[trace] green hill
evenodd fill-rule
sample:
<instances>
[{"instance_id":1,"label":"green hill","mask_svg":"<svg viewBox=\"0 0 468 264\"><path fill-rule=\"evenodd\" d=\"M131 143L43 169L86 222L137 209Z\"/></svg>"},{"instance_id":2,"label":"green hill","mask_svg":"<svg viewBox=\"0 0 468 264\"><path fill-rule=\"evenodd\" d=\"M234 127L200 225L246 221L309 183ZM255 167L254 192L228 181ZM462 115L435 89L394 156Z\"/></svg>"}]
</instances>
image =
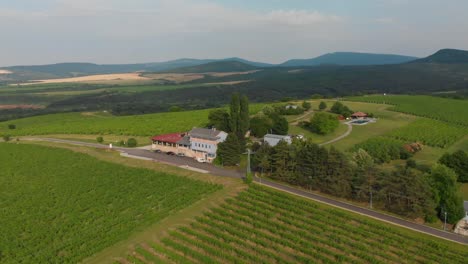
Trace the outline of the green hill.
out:
<instances>
[{"instance_id":1,"label":"green hill","mask_svg":"<svg viewBox=\"0 0 468 264\"><path fill-rule=\"evenodd\" d=\"M360 53L354 52L337 52L333 53L329 53L315 58L309 59L296 59L287 61L281 64L281 66L290 67L303 66L334 65L377 65L394 64L398 64L408 62L417 59L416 57L404 56L402 55L384 54Z\"/></svg>"},{"instance_id":2,"label":"green hill","mask_svg":"<svg viewBox=\"0 0 468 264\"><path fill-rule=\"evenodd\" d=\"M468 51L463 50L451 49L442 49L440 50L434 54L425 58L413 61L413 63L432 63L453 64L459 64L468 63Z\"/></svg>"},{"instance_id":3,"label":"green hill","mask_svg":"<svg viewBox=\"0 0 468 264\"><path fill-rule=\"evenodd\" d=\"M172 70L169 72L178 73L193 73L216 72L238 72L249 71L257 69L257 67L238 61L219 61L215 62L212 62L196 66L184 67Z\"/></svg>"}]
</instances>

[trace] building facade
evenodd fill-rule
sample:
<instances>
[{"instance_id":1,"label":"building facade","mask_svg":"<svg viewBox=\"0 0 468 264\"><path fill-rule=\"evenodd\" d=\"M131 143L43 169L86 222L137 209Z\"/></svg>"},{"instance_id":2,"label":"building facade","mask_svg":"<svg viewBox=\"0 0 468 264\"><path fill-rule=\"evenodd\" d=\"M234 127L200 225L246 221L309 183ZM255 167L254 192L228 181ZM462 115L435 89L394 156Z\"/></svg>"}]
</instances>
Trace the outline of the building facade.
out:
<instances>
[{"instance_id":1,"label":"building facade","mask_svg":"<svg viewBox=\"0 0 468 264\"><path fill-rule=\"evenodd\" d=\"M177 133L154 136L152 139L152 151L159 151L167 153L172 153L177 155L181 155L197 159L199 161L211 162L216 158L217 146L220 143L225 141L227 137L227 133L219 130L202 128L193 128L189 133Z\"/></svg>"}]
</instances>

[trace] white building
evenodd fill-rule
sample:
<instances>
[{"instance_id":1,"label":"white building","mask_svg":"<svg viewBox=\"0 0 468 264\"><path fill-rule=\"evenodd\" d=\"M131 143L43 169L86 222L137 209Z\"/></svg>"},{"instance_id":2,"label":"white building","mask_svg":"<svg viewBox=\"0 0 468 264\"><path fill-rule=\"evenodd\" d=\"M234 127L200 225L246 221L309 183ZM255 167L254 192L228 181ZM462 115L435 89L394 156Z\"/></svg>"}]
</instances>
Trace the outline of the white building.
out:
<instances>
[{"instance_id":1,"label":"white building","mask_svg":"<svg viewBox=\"0 0 468 264\"><path fill-rule=\"evenodd\" d=\"M264 137L264 142L269 144L271 146L275 146L282 140L283 140L289 144L293 143L292 142L292 140L290 136L286 135L267 134L266 134Z\"/></svg>"}]
</instances>

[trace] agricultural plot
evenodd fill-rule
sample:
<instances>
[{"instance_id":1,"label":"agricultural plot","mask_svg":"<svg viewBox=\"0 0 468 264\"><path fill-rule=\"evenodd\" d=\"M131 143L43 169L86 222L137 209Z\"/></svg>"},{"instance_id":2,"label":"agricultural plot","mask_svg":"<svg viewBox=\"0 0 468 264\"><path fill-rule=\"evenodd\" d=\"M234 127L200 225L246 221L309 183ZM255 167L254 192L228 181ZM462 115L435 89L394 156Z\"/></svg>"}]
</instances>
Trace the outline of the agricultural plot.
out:
<instances>
[{"instance_id":1,"label":"agricultural plot","mask_svg":"<svg viewBox=\"0 0 468 264\"><path fill-rule=\"evenodd\" d=\"M140 231L167 216L187 206L221 188L220 186L173 175L155 172L151 170L126 167L121 165L101 161L86 155L67 150L31 145L0 143L0 161L2 165L0 172L0 254L0 263L75 263L117 242L125 239L135 231Z\"/></svg>"},{"instance_id":2,"label":"agricultural plot","mask_svg":"<svg viewBox=\"0 0 468 264\"><path fill-rule=\"evenodd\" d=\"M351 97L346 100L374 103L388 104L395 105L390 110L425 117L463 126L468 126L468 116L466 112L468 108L468 100L459 100L428 96L391 95L385 96L376 96Z\"/></svg>"},{"instance_id":3,"label":"agricultural plot","mask_svg":"<svg viewBox=\"0 0 468 264\"><path fill-rule=\"evenodd\" d=\"M130 116L114 116L104 113L75 113L55 114L26 118L4 122L0 122L0 135L7 134L15 136L58 134L118 135L151 136L158 134L188 131L194 127L204 127L208 121L208 116L210 109L201 110L178 112L171 112ZM266 105L262 104L251 104L250 109L251 113L256 113ZM8 129L8 124L15 124L17 128L13 130Z\"/></svg>"},{"instance_id":4,"label":"agricultural plot","mask_svg":"<svg viewBox=\"0 0 468 264\"><path fill-rule=\"evenodd\" d=\"M408 142L420 142L426 145L436 147L445 148L456 142L464 136L468 134L468 129L464 127L453 125L438 121L424 118L425 119L420 119L408 125L390 132L387 136Z\"/></svg>"},{"instance_id":5,"label":"agricultural plot","mask_svg":"<svg viewBox=\"0 0 468 264\"><path fill-rule=\"evenodd\" d=\"M207 213L188 226L179 228L156 242L141 245L121 263L298 263L464 263L468 257L466 247L386 224L367 218L269 189L254 185L234 199L228 200L224 205Z\"/></svg>"}]
</instances>

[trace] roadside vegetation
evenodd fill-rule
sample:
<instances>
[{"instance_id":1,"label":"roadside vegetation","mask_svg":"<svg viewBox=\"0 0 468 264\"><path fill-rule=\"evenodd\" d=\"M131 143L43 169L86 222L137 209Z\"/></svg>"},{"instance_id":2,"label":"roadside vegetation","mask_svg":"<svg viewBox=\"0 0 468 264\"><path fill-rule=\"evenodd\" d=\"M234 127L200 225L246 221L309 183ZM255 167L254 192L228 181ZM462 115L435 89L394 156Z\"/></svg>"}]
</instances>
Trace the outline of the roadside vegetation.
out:
<instances>
[{"instance_id":1,"label":"roadside vegetation","mask_svg":"<svg viewBox=\"0 0 468 264\"><path fill-rule=\"evenodd\" d=\"M136 247L132 253L119 263L162 263L166 262L187 263L394 263L404 262L464 263L468 257L465 246L449 242L384 223L352 213L326 206L274 190L254 185L234 199L228 199L225 204L206 213L191 224L169 231L169 235Z\"/></svg>"},{"instance_id":2,"label":"roadside vegetation","mask_svg":"<svg viewBox=\"0 0 468 264\"><path fill-rule=\"evenodd\" d=\"M144 169L132 168L103 161L68 150L39 146L5 143L0 143L0 158L2 165L0 172L0 186L2 214L0 221L0 249L1 263L51 263L75 263L120 241L125 239L132 233L153 224L215 191L221 189L220 185L211 184L174 175Z\"/></svg>"}]
</instances>

